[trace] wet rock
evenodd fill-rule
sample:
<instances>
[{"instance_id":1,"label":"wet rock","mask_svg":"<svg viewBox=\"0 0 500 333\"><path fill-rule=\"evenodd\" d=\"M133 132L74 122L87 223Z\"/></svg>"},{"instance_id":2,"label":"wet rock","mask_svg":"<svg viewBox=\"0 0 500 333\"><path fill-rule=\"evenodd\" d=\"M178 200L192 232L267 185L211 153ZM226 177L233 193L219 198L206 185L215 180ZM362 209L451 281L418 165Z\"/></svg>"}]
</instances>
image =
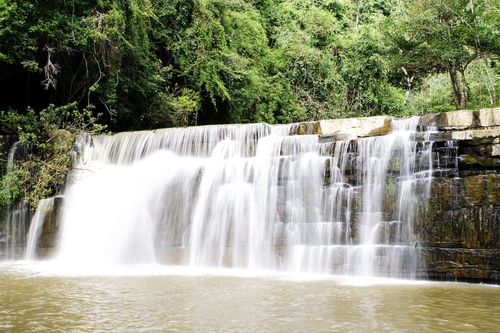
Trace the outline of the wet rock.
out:
<instances>
[{"instance_id":1,"label":"wet rock","mask_svg":"<svg viewBox=\"0 0 500 333\"><path fill-rule=\"evenodd\" d=\"M485 157L493 157L497 156L495 152L494 144L479 144L477 145L473 143L465 142L460 146L460 154L463 155L471 155Z\"/></svg>"},{"instance_id":2,"label":"wet rock","mask_svg":"<svg viewBox=\"0 0 500 333\"><path fill-rule=\"evenodd\" d=\"M37 244L37 254L40 258L44 258L48 257L53 254L55 247L59 230L60 225L60 221L62 210L63 198L62 196L58 196L54 198L54 205L46 215L43 224L43 226L40 237Z\"/></svg>"},{"instance_id":3,"label":"wet rock","mask_svg":"<svg viewBox=\"0 0 500 333\"><path fill-rule=\"evenodd\" d=\"M442 280L459 280L475 282L487 282L500 283L500 222L498 218L500 214L500 175L495 171L481 171L482 174L474 175L462 178L435 178L432 183L430 200L420 216L415 222L415 230L418 237L422 255L421 259L419 277Z\"/></svg>"},{"instance_id":4,"label":"wet rock","mask_svg":"<svg viewBox=\"0 0 500 333\"><path fill-rule=\"evenodd\" d=\"M305 135L320 134L320 123L317 121L313 121L311 122L305 122L301 123L293 124L291 129L290 131L290 135Z\"/></svg>"},{"instance_id":5,"label":"wet rock","mask_svg":"<svg viewBox=\"0 0 500 333\"><path fill-rule=\"evenodd\" d=\"M319 138L319 142L322 143L327 143L332 142L349 140L351 137L352 136L346 133L337 133L339 134L334 134L320 135Z\"/></svg>"},{"instance_id":6,"label":"wet rock","mask_svg":"<svg viewBox=\"0 0 500 333\"><path fill-rule=\"evenodd\" d=\"M420 249L421 257L421 269L418 277L436 280L452 280L472 282L477 282L500 283L500 250L496 249L478 249L456 248L432 247L429 247Z\"/></svg>"},{"instance_id":7,"label":"wet rock","mask_svg":"<svg viewBox=\"0 0 500 333\"><path fill-rule=\"evenodd\" d=\"M465 169L470 168L475 168L494 169L500 167L500 159L491 157L481 156L461 155L459 161L461 167Z\"/></svg>"}]
</instances>

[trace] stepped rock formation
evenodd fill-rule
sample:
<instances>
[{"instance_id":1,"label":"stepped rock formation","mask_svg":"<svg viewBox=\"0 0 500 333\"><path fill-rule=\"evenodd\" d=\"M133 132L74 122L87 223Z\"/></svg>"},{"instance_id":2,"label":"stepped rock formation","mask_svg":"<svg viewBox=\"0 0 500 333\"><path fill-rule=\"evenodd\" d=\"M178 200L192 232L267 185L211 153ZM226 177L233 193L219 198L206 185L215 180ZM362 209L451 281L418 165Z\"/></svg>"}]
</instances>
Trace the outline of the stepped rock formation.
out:
<instances>
[{"instance_id":1,"label":"stepped rock formation","mask_svg":"<svg viewBox=\"0 0 500 333\"><path fill-rule=\"evenodd\" d=\"M185 214L191 222L158 229L149 242L156 244L153 250L143 249L141 244L130 242L142 256L168 263L238 267L277 268L286 270L341 274L367 274L401 277L500 283L500 188L499 184L500 148L500 108L479 110L465 110L428 115L397 121L385 116L314 121L270 128L265 124L253 126L242 133L233 126L217 127L216 134L207 126L206 136L193 136L196 129L163 130L117 134L109 139L95 139L93 144L83 143L89 161L128 165L158 149L167 147L178 154L189 156L202 156L208 152L226 160L235 154L244 159L232 165L204 164L194 157L184 168L184 183L168 185L172 194L161 194L169 198L170 212L157 212L165 221L180 220ZM44 257L54 255L54 245L61 228L63 197L56 197L51 205L55 208L46 214L36 245L38 255ZM260 193L268 201L255 204L276 207L276 216L269 216L269 212L246 206L256 189L271 184L274 189ZM279 160L275 170L276 182L258 166L263 163L273 171L273 162L264 156L276 156ZM235 177L229 184L221 186L214 182L221 167L225 170L224 177ZM254 227L253 245L242 239L251 231L237 221L243 220ZM207 192L206 203L220 208L199 207L204 187ZM217 145L226 137L245 145ZM247 168L253 169L249 179L235 173ZM200 174L202 169L213 173L212 184ZM175 203L193 212L182 212L172 208ZM263 139L267 147L278 152L263 152ZM218 250L205 251L211 244L218 244ZM253 164L245 159L262 156ZM209 196L216 186L217 200ZM158 157L159 163L168 160L171 156ZM246 212L257 212L260 216L247 216ZM185 205L197 201L196 209ZM73 182L79 184L78 175L73 175ZM220 227L219 221L226 221L227 225ZM158 242L159 233L166 238Z\"/></svg>"},{"instance_id":2,"label":"stepped rock formation","mask_svg":"<svg viewBox=\"0 0 500 333\"><path fill-rule=\"evenodd\" d=\"M434 141L433 152L436 170L433 176L429 206L415 223L415 231L418 236L421 253L418 276L431 279L500 282L500 112L500 108L477 110L464 110L420 116L419 126L434 127L438 131L431 134L430 140ZM310 133L331 135L335 138L352 137L352 132L344 120L329 120L307 125L315 130ZM387 133L386 127L380 117L370 117L357 122L369 125L355 131L359 137L372 132L382 134ZM322 126L326 121L328 126Z\"/></svg>"}]
</instances>

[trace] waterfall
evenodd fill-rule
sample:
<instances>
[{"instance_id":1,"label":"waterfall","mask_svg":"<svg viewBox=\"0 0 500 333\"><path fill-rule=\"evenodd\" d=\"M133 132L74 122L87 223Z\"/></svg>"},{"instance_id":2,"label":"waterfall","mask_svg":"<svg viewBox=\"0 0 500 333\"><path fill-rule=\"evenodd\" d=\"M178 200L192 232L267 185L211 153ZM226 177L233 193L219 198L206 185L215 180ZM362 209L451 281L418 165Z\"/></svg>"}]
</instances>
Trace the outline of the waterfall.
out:
<instances>
[{"instance_id":1,"label":"waterfall","mask_svg":"<svg viewBox=\"0 0 500 333\"><path fill-rule=\"evenodd\" d=\"M16 153L18 152L19 147L20 143L19 142L15 142L10 149L8 155L7 164L6 169L7 173L12 171L15 160Z\"/></svg>"},{"instance_id":2,"label":"waterfall","mask_svg":"<svg viewBox=\"0 0 500 333\"><path fill-rule=\"evenodd\" d=\"M417 254L415 244L416 238L412 234L412 222L416 214L415 210L419 201L427 198L430 189L429 185L432 175L432 145L426 139L423 149L418 150L417 144L410 136L416 132L419 117L412 117L408 119L392 121L392 130L389 135L362 139L358 141L359 154L357 163L358 167L358 178L362 186L362 207L359 218L359 256L354 256L356 273L364 275L393 275L398 273L408 277L415 270ZM424 165L424 170L419 170L416 166L417 162ZM417 194L418 189L422 186L426 189ZM397 178L391 177L393 172L397 172ZM420 152L422 161L417 161ZM394 203L395 207L391 208Z\"/></svg>"},{"instance_id":3,"label":"waterfall","mask_svg":"<svg viewBox=\"0 0 500 333\"><path fill-rule=\"evenodd\" d=\"M432 176L432 143L427 135L423 141L416 141L418 116L402 120L393 120L390 133L384 136L321 143L318 135L293 135L293 126L258 124L191 127L124 133L108 136L81 137L78 142L79 150L77 159L66 189L59 243L55 259L63 264L74 263L79 265L102 266L137 263L158 263L199 267L215 267L282 270L298 272L413 277L418 257L418 248L412 226L421 205L425 205Z\"/></svg>"},{"instance_id":4,"label":"waterfall","mask_svg":"<svg viewBox=\"0 0 500 333\"><path fill-rule=\"evenodd\" d=\"M3 229L3 246L0 246L1 251L0 254L0 258L7 259L17 259L22 257L26 243L26 233L31 214L28 205L24 203L20 203L12 207L8 207L5 216L6 216Z\"/></svg>"},{"instance_id":5,"label":"waterfall","mask_svg":"<svg viewBox=\"0 0 500 333\"><path fill-rule=\"evenodd\" d=\"M54 197L43 199L38 203L37 209L30 223L29 230L27 236L27 242L26 249L25 258L29 260L37 259L36 251L38 240L40 236L46 216L53 208L54 204Z\"/></svg>"},{"instance_id":6,"label":"waterfall","mask_svg":"<svg viewBox=\"0 0 500 333\"><path fill-rule=\"evenodd\" d=\"M26 243L26 231L28 227L31 214L29 207L26 203L21 202L6 208L2 227L2 221L0 221L0 258L7 259L17 259L22 257ZM20 148L19 142L15 142L10 149L8 155L6 169L7 173L12 171L18 154L25 154Z\"/></svg>"}]
</instances>

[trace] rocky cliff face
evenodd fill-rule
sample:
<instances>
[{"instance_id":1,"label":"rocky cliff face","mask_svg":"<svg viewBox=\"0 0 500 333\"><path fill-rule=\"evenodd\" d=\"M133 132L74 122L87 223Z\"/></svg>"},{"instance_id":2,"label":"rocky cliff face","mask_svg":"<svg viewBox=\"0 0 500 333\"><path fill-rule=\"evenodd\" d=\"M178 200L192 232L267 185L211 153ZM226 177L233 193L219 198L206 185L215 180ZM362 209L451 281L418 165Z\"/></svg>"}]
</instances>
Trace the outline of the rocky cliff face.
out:
<instances>
[{"instance_id":1,"label":"rocky cliff face","mask_svg":"<svg viewBox=\"0 0 500 333\"><path fill-rule=\"evenodd\" d=\"M433 146L433 164L434 170L429 203L420 205L421 213L414 225L415 235L420 252L420 258L417 277L437 280L453 280L500 283L500 133L500 108L477 110L463 110L422 116L419 121L419 126L433 130L430 136ZM320 134L322 141L330 141L350 139L355 144L357 138L386 134L390 128L390 117L375 117L332 120L297 124L295 128L296 134ZM423 140L424 133L421 137L415 137L416 141Z\"/></svg>"},{"instance_id":2,"label":"rocky cliff face","mask_svg":"<svg viewBox=\"0 0 500 333\"><path fill-rule=\"evenodd\" d=\"M435 177L433 181L430 200L428 209L423 218L416 223L415 228L420 243L421 251L420 276L440 280L458 280L500 283L500 230L498 218L500 214L499 197L499 186L500 176L490 170L485 170L473 172L459 169L460 178Z\"/></svg>"},{"instance_id":3,"label":"rocky cliff face","mask_svg":"<svg viewBox=\"0 0 500 333\"><path fill-rule=\"evenodd\" d=\"M435 157L442 162L443 172L434 175L431 191L431 197L426 213L414 226L422 248L421 255L420 275L432 279L479 281L500 283L500 176L498 172L500 165L500 108L475 111L460 111L424 116L419 120L423 126L436 126L440 132L436 134Z\"/></svg>"}]
</instances>

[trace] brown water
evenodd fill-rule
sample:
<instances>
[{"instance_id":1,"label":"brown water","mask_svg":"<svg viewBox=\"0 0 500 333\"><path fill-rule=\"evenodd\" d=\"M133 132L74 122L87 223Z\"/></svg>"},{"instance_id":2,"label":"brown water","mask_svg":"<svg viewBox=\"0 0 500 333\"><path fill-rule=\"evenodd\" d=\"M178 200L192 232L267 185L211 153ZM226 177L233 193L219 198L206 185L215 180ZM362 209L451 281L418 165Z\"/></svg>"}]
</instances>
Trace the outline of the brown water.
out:
<instances>
[{"instance_id":1,"label":"brown water","mask_svg":"<svg viewBox=\"0 0 500 333\"><path fill-rule=\"evenodd\" d=\"M69 277L34 275L6 265L0 265L0 331L39 331L62 332L74 331L213 332L469 332L500 332L500 287L452 283L426 283L412 284L397 282L356 286L348 284L354 281L349 278L330 280L303 281L271 278L256 278L206 275L198 276L165 275L149 276L115 276Z\"/></svg>"}]
</instances>

